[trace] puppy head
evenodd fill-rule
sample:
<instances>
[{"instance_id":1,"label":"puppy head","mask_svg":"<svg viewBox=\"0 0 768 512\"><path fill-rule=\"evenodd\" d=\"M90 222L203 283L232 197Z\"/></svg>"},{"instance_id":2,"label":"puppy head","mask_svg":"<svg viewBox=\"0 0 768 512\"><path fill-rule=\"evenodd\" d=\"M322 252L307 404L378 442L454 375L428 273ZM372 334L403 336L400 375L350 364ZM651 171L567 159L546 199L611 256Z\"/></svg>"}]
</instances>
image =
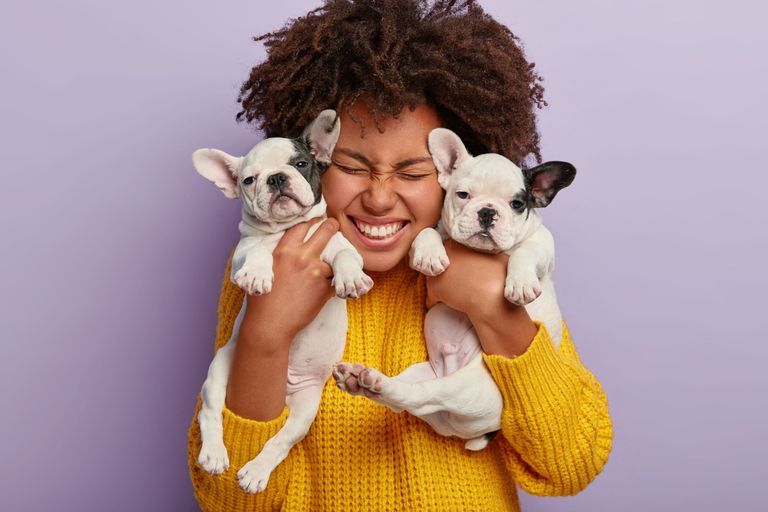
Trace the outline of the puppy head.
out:
<instances>
[{"instance_id":1,"label":"puppy head","mask_svg":"<svg viewBox=\"0 0 768 512\"><path fill-rule=\"evenodd\" d=\"M429 134L429 148L438 172L438 181L446 193L441 220L450 237L460 243L480 251L493 253L507 251L526 236L526 227L536 216L530 216L531 209L546 207L559 190L569 185L575 177L575 168L567 162L547 162L531 169L522 170L509 160L499 154L486 154L475 157L471 156L458 136L450 130L438 127Z\"/></svg>"},{"instance_id":2,"label":"puppy head","mask_svg":"<svg viewBox=\"0 0 768 512\"><path fill-rule=\"evenodd\" d=\"M287 222L308 212L321 198L320 176L330 162L330 157L339 135L340 123L334 110L324 110L304 131L298 139L274 137L262 140L243 157L235 157L217 149L199 149L193 153L193 163L198 172L211 181L229 198L241 197L247 213L264 222Z\"/></svg>"}]
</instances>

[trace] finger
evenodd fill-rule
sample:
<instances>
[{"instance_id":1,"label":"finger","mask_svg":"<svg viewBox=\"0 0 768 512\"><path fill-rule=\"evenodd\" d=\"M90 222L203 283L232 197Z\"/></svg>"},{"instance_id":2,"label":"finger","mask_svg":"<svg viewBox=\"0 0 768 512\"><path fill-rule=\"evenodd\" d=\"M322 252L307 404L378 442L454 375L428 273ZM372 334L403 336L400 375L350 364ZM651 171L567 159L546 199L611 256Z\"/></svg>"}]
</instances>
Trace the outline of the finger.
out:
<instances>
[{"instance_id":1,"label":"finger","mask_svg":"<svg viewBox=\"0 0 768 512\"><path fill-rule=\"evenodd\" d=\"M299 244L303 241L311 227L322 219L318 217L298 224L286 230L278 245L291 244Z\"/></svg>"},{"instance_id":2,"label":"finger","mask_svg":"<svg viewBox=\"0 0 768 512\"><path fill-rule=\"evenodd\" d=\"M305 243L305 248L312 252L319 254L321 253L328 243L330 239L339 229L339 224L337 220L333 218L328 218L323 222Z\"/></svg>"}]
</instances>

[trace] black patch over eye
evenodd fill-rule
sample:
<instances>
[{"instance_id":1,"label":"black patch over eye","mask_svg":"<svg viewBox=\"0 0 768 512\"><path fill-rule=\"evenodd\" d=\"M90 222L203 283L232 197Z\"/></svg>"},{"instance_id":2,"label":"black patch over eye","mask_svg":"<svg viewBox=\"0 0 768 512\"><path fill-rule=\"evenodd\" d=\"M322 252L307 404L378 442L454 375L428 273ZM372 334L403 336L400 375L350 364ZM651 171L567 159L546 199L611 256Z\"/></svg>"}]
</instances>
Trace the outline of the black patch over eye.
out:
<instances>
[{"instance_id":1,"label":"black patch over eye","mask_svg":"<svg viewBox=\"0 0 768 512\"><path fill-rule=\"evenodd\" d=\"M245 185L249 185L253 183L254 179L253 177L248 177L244 179L243 179L242 183Z\"/></svg>"},{"instance_id":2,"label":"black patch over eye","mask_svg":"<svg viewBox=\"0 0 768 512\"><path fill-rule=\"evenodd\" d=\"M308 166L308 162L304 161L299 161L295 163L295 167L299 168L297 169L302 169Z\"/></svg>"},{"instance_id":3,"label":"black patch over eye","mask_svg":"<svg viewBox=\"0 0 768 512\"><path fill-rule=\"evenodd\" d=\"M465 199L469 198L469 193L465 191L457 191L456 193L457 197L461 199Z\"/></svg>"},{"instance_id":4,"label":"black patch over eye","mask_svg":"<svg viewBox=\"0 0 768 512\"><path fill-rule=\"evenodd\" d=\"M525 205L523 201L516 199L510 202L510 204L513 209L518 210L522 209Z\"/></svg>"}]
</instances>

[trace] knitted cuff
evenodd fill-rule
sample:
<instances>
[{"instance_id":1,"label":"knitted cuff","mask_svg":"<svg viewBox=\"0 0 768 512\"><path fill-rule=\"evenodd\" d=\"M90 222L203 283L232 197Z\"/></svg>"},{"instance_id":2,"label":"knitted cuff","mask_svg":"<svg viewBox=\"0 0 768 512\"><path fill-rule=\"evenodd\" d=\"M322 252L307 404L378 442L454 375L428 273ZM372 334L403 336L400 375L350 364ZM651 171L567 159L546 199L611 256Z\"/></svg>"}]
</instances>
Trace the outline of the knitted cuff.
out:
<instances>
[{"instance_id":1,"label":"knitted cuff","mask_svg":"<svg viewBox=\"0 0 768 512\"><path fill-rule=\"evenodd\" d=\"M200 445L199 429L195 418L190 429L190 451L189 455L190 473L196 497L201 508L204 512L223 511L250 511L279 510L285 498L291 471L291 456L284 461L272 472L265 492L257 494L248 494L240 488L236 475L243 466L259 454L266 442L282 428L288 416L289 410L286 405L279 417L268 421L256 421L241 417L225 407L222 411L224 441L230 461L229 469L220 475L212 476L207 474L197 465L196 460Z\"/></svg>"},{"instance_id":2,"label":"knitted cuff","mask_svg":"<svg viewBox=\"0 0 768 512\"><path fill-rule=\"evenodd\" d=\"M523 354L512 358L499 355L483 354L484 361L506 401L510 400L509 407L519 407L537 402L546 397L568 395L572 387L563 374L564 367L567 367L556 352L550 337L543 323L534 321L538 329L537 333L528 348Z\"/></svg>"}]
</instances>

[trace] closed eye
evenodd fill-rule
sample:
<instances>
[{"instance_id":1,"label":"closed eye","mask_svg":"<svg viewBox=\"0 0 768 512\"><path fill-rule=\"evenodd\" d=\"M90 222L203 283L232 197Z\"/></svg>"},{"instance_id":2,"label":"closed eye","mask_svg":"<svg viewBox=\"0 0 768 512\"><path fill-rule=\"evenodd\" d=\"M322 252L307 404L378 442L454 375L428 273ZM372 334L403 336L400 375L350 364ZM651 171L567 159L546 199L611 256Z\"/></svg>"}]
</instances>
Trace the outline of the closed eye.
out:
<instances>
[{"instance_id":1,"label":"closed eye","mask_svg":"<svg viewBox=\"0 0 768 512\"><path fill-rule=\"evenodd\" d=\"M343 172L350 174L358 175L361 174L366 174L369 172L368 171L364 169L347 167L339 164L335 162L332 163Z\"/></svg>"},{"instance_id":2,"label":"closed eye","mask_svg":"<svg viewBox=\"0 0 768 512\"><path fill-rule=\"evenodd\" d=\"M401 172L397 174L400 178L411 181L417 181L431 176L435 173L427 173L415 172L403 173Z\"/></svg>"}]
</instances>

